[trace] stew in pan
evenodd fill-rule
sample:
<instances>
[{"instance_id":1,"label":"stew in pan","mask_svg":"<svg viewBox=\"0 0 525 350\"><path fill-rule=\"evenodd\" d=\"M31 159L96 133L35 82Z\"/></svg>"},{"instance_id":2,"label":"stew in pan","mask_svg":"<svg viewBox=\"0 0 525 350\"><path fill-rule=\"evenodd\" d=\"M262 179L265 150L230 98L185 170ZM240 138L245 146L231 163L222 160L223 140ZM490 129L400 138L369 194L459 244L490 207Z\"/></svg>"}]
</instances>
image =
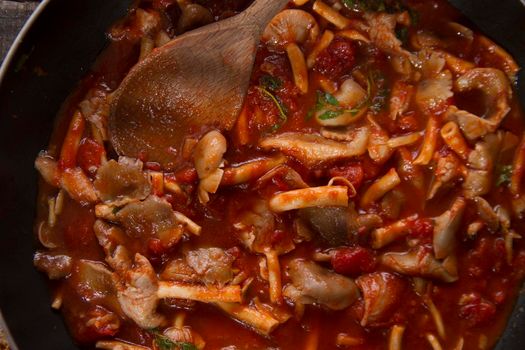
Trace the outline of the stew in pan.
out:
<instances>
[{"instance_id":1,"label":"stew in pan","mask_svg":"<svg viewBox=\"0 0 525 350\"><path fill-rule=\"evenodd\" d=\"M41 152L34 163L42 178L35 229L42 247L34 256L35 266L49 276L54 293L51 306L62 312L76 341L84 346L115 350L222 349L491 349L503 329L525 272L525 249L520 237L524 227L525 193L522 187L525 164L524 118L514 92L518 65L500 46L471 28L444 0L295 0L272 20L262 36L245 104L234 128L226 132L210 126L188 130L183 148L176 151L177 162L163 166L148 159L146 151L130 157L118 157L108 141L107 121L112 94L133 65L180 33L237 14L249 5L244 0L144 0L109 31L110 44L66 104L47 150Z\"/></svg>"}]
</instances>

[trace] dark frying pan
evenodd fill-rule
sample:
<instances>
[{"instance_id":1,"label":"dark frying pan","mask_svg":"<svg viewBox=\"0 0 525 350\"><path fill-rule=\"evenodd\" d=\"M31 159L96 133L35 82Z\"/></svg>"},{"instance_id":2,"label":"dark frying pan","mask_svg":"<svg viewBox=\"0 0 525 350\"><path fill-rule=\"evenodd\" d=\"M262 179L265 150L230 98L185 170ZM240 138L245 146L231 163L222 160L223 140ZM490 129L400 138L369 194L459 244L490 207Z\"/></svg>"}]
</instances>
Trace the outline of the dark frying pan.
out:
<instances>
[{"instance_id":1,"label":"dark frying pan","mask_svg":"<svg viewBox=\"0 0 525 350\"><path fill-rule=\"evenodd\" d=\"M115 21L125 15L133 0L44 0L12 50L0 72L0 308L14 340L20 350L59 350L76 349L64 325L60 315L50 310L50 298L46 279L32 267L32 255L37 246L32 231L37 189L37 175L33 168L34 159L38 152L46 146L53 127L53 120L61 104L78 81L88 70L106 43L105 31ZM518 0L450 0L475 24L484 32L511 52L521 66L525 68L525 6ZM525 340L525 296L521 296L497 349L514 350L524 349ZM519 85L520 99L525 107L525 83ZM42 68L47 74L34 74L34 67ZM525 80L525 74L522 70L519 81ZM0 326L4 323L0 313ZM13 341L12 350L17 348Z\"/></svg>"}]
</instances>

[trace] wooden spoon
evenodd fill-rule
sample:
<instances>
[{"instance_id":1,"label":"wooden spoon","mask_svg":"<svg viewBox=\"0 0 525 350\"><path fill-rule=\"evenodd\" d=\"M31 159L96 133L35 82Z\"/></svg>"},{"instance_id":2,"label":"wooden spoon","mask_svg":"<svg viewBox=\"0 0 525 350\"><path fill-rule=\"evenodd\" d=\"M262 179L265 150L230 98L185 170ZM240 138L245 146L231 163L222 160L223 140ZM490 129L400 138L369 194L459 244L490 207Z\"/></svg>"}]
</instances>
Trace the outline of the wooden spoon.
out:
<instances>
[{"instance_id":1,"label":"wooden spoon","mask_svg":"<svg viewBox=\"0 0 525 350\"><path fill-rule=\"evenodd\" d=\"M237 16L205 26L176 38L164 46L154 51L132 69L115 93L111 105L109 119L109 130L111 143L118 154L135 157L145 153L148 160L158 162L167 168L173 167L185 136L190 130L194 130L206 125L211 125L221 130L229 130L234 124L242 106L248 86L259 40L266 26L275 15L287 4L288 0L257 0L246 10Z\"/></svg>"}]
</instances>

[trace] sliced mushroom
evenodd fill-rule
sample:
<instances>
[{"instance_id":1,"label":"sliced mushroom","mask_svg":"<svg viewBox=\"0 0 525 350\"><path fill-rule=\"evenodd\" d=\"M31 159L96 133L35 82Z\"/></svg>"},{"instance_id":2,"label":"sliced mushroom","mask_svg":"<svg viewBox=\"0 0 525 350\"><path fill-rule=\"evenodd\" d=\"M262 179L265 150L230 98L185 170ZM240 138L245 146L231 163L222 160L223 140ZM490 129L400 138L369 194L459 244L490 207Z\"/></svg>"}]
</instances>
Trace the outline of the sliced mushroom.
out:
<instances>
[{"instance_id":1,"label":"sliced mushroom","mask_svg":"<svg viewBox=\"0 0 525 350\"><path fill-rule=\"evenodd\" d=\"M431 252L423 247L418 247L407 252L397 253L387 253L382 256L380 260L382 265L391 269L396 272L410 276L417 276L436 279L448 283L455 282L458 278L457 271L444 262L441 262L436 259Z\"/></svg>"},{"instance_id":2,"label":"sliced mushroom","mask_svg":"<svg viewBox=\"0 0 525 350\"><path fill-rule=\"evenodd\" d=\"M294 9L288 9L281 12L275 16L265 30L262 37L262 41L275 49L283 51L290 44L314 44L319 34L319 27L314 17L306 11Z\"/></svg>"},{"instance_id":3,"label":"sliced mushroom","mask_svg":"<svg viewBox=\"0 0 525 350\"><path fill-rule=\"evenodd\" d=\"M364 17L367 22L369 29L369 36L371 41L381 50L389 54L407 57L412 55L409 52L402 48L402 42L397 38L395 30L397 23L401 18L395 14L390 14L383 12L367 12Z\"/></svg>"},{"instance_id":4,"label":"sliced mushroom","mask_svg":"<svg viewBox=\"0 0 525 350\"><path fill-rule=\"evenodd\" d=\"M474 203L476 204L477 212L479 216L487 226L491 232L497 232L500 226L500 221L497 214L491 206L488 201L483 198L478 196L473 199Z\"/></svg>"},{"instance_id":5,"label":"sliced mushroom","mask_svg":"<svg viewBox=\"0 0 525 350\"><path fill-rule=\"evenodd\" d=\"M402 279L393 274L385 272L377 272L361 276L356 281L363 295L365 308L361 323L363 327L381 322L386 321L397 304L398 304L404 290L405 285Z\"/></svg>"},{"instance_id":6,"label":"sliced mushroom","mask_svg":"<svg viewBox=\"0 0 525 350\"><path fill-rule=\"evenodd\" d=\"M434 252L436 259L443 259L449 256L454 250L456 242L456 235L462 220L463 213L466 207L466 202L464 198L458 197L454 202L449 210L446 211L442 214L434 219L433 244Z\"/></svg>"},{"instance_id":7,"label":"sliced mushroom","mask_svg":"<svg viewBox=\"0 0 525 350\"><path fill-rule=\"evenodd\" d=\"M181 8L182 12L179 18L177 25L177 32L182 33L213 22L214 19L212 13L206 8L198 4L187 4Z\"/></svg>"},{"instance_id":8,"label":"sliced mushroom","mask_svg":"<svg viewBox=\"0 0 525 350\"><path fill-rule=\"evenodd\" d=\"M63 278L67 276L71 273L72 269L72 265L73 259L66 255L55 255L47 253L41 252L37 252L34 256L33 262L35 266L38 270L46 273L49 279L55 280Z\"/></svg>"},{"instance_id":9,"label":"sliced mushroom","mask_svg":"<svg viewBox=\"0 0 525 350\"><path fill-rule=\"evenodd\" d=\"M189 266L200 276L205 284L215 284L222 286L230 282L233 278L232 264L235 258L220 248L215 248L201 248L190 251L186 254L186 260Z\"/></svg>"},{"instance_id":10,"label":"sliced mushroom","mask_svg":"<svg viewBox=\"0 0 525 350\"><path fill-rule=\"evenodd\" d=\"M369 135L367 129L358 129L353 140L347 143L336 142L315 134L307 134L291 132L265 138L260 142L260 146L264 149L278 149L284 153L297 159L305 165L309 167L325 162L343 159L347 159L364 154L366 150Z\"/></svg>"},{"instance_id":11,"label":"sliced mushroom","mask_svg":"<svg viewBox=\"0 0 525 350\"><path fill-rule=\"evenodd\" d=\"M46 183L47 183L55 187L59 187L60 177L58 166L58 162L42 151L38 156L35 161L35 167L39 172Z\"/></svg>"},{"instance_id":12,"label":"sliced mushroom","mask_svg":"<svg viewBox=\"0 0 525 350\"><path fill-rule=\"evenodd\" d=\"M297 259L289 263L287 271L293 283L285 287L283 294L288 298L299 304L320 304L328 308L335 310L341 310L346 308L352 304L359 296L359 292L355 283L350 279L323 268L313 262Z\"/></svg>"},{"instance_id":13,"label":"sliced mushroom","mask_svg":"<svg viewBox=\"0 0 525 350\"><path fill-rule=\"evenodd\" d=\"M453 97L452 86L452 74L448 71L444 71L433 77L423 80L418 84L415 96L415 101L421 111L426 112L430 112L438 110L444 106L449 98Z\"/></svg>"},{"instance_id":14,"label":"sliced mushroom","mask_svg":"<svg viewBox=\"0 0 525 350\"><path fill-rule=\"evenodd\" d=\"M478 116L466 111L460 110L456 106L451 106L447 112L447 119L456 121L465 135L470 140L474 140L487 134L496 131L502 121L510 110L509 99L512 93L511 87L508 79L502 71L492 68L474 68L466 73L456 80L455 85L455 89L460 92L466 92L474 90L481 90L483 93L487 110L486 115L482 116Z\"/></svg>"},{"instance_id":15,"label":"sliced mushroom","mask_svg":"<svg viewBox=\"0 0 525 350\"><path fill-rule=\"evenodd\" d=\"M71 198L83 205L87 205L98 201L98 197L93 184L81 168L75 167L77 168L70 168L66 169L62 172L61 183L62 188L66 191Z\"/></svg>"},{"instance_id":16,"label":"sliced mushroom","mask_svg":"<svg viewBox=\"0 0 525 350\"><path fill-rule=\"evenodd\" d=\"M149 329L156 328L164 322L164 317L156 311L159 300L157 294L159 286L155 272L148 259L136 253L133 267L115 278L115 283L117 290L117 297L123 312L130 318L140 327L144 329Z\"/></svg>"},{"instance_id":17,"label":"sliced mushroom","mask_svg":"<svg viewBox=\"0 0 525 350\"><path fill-rule=\"evenodd\" d=\"M135 201L144 200L151 192L151 184L148 176L142 171L143 165L141 161L125 157L121 157L118 162L111 160L100 167L97 173L94 185L101 200L108 205L119 206Z\"/></svg>"},{"instance_id":18,"label":"sliced mushroom","mask_svg":"<svg viewBox=\"0 0 525 350\"><path fill-rule=\"evenodd\" d=\"M129 204L116 213L116 217L118 221L122 226L127 234L132 237L146 237L151 236L159 238L167 247L177 243L183 235L183 228L177 219L169 203L164 199L151 195L143 201Z\"/></svg>"},{"instance_id":19,"label":"sliced mushroom","mask_svg":"<svg viewBox=\"0 0 525 350\"><path fill-rule=\"evenodd\" d=\"M348 243L349 237L349 212L347 207L313 207L299 210L299 217L305 222L329 244L332 246L339 246Z\"/></svg>"}]
</instances>

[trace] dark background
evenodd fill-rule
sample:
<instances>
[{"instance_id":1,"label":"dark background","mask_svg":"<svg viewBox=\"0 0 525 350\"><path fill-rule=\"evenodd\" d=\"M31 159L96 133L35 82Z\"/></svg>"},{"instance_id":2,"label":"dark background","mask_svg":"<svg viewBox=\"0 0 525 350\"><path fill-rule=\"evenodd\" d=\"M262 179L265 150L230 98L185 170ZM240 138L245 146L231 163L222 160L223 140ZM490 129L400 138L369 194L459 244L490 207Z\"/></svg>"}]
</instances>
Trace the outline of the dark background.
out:
<instances>
[{"instance_id":1,"label":"dark background","mask_svg":"<svg viewBox=\"0 0 525 350\"><path fill-rule=\"evenodd\" d=\"M0 64L16 35L27 19L36 7L39 1L10 1L0 0Z\"/></svg>"}]
</instances>

